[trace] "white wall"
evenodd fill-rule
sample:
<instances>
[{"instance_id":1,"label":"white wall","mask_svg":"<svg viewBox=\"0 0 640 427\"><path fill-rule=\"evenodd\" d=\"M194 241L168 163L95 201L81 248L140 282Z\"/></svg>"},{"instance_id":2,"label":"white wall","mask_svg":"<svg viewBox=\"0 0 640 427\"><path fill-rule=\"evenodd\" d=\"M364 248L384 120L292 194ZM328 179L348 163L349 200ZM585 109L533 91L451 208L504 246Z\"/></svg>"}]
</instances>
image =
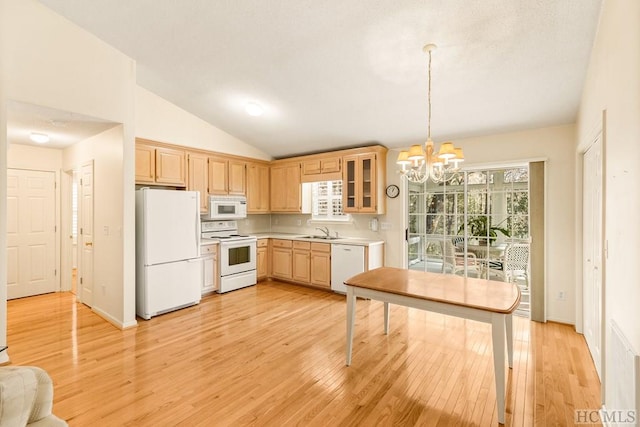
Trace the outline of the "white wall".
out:
<instances>
[{"instance_id":1,"label":"white wall","mask_svg":"<svg viewBox=\"0 0 640 427\"><path fill-rule=\"evenodd\" d=\"M310 214L271 214L271 231L275 232L317 235L324 234L316 228L328 226L332 236L337 232L340 237L346 237L363 238L379 240L385 240L384 234L381 231L375 232L369 229L370 221L374 218L382 219L383 215L359 214L353 214L351 221L347 223L325 222L307 222L312 219Z\"/></svg>"},{"instance_id":2,"label":"white wall","mask_svg":"<svg viewBox=\"0 0 640 427\"><path fill-rule=\"evenodd\" d=\"M605 331L608 332L611 319L615 320L636 352L640 351L640 293L635 268L640 257L640 224L638 217L640 210L640 194L638 190L640 179L640 74L640 2L633 0L604 0L598 31L592 52L583 94L578 124L577 151L583 151L592 136L594 124L598 122L603 109L607 114L605 144L605 238L608 244L608 255L605 261ZM605 398L609 397L614 384L620 380L606 373L611 371L611 355L606 350L605 346ZM581 176L576 176L576 181L581 181Z\"/></svg>"},{"instance_id":3,"label":"white wall","mask_svg":"<svg viewBox=\"0 0 640 427\"><path fill-rule=\"evenodd\" d=\"M57 173L56 178L60 178L58 175L62 166L62 150L36 146L27 145L13 144L9 140L7 166L10 168L52 171Z\"/></svg>"},{"instance_id":4,"label":"white wall","mask_svg":"<svg viewBox=\"0 0 640 427\"><path fill-rule=\"evenodd\" d=\"M522 161L547 159L546 166L546 255L546 319L575 325L575 264L574 253L576 249L574 224L575 214L573 201L575 190L574 180L575 170L574 142L576 128L572 125L561 126L456 140L455 144L463 148L466 160L465 167L485 166L496 166L502 163L513 163ZM398 227L387 242L387 261L401 267L400 256L405 257L404 242L404 227ZM399 181L398 177L394 175L397 150L390 150L388 156L388 183L392 180ZM388 214L405 216L403 209L395 200L388 204ZM391 221L394 226L402 223L402 217L394 217ZM565 291L566 299L561 301L556 298L559 291ZM406 192L403 191L402 203L406 203Z\"/></svg>"},{"instance_id":5,"label":"white wall","mask_svg":"<svg viewBox=\"0 0 640 427\"><path fill-rule=\"evenodd\" d=\"M138 86L136 90L136 137L137 137L189 147L237 155L266 160L272 160L269 155L215 127L147 90Z\"/></svg>"},{"instance_id":6,"label":"white wall","mask_svg":"<svg viewBox=\"0 0 640 427\"><path fill-rule=\"evenodd\" d=\"M92 309L118 326L135 324L135 312L125 312L125 295L121 279L124 273L124 261L122 256L123 240L123 200L122 195L123 177L112 172L121 168L123 150L122 145L123 133L122 124L74 145L64 150L63 165L64 170L74 169L79 170L82 165L93 160L94 172L94 249L93 294Z\"/></svg>"},{"instance_id":7,"label":"white wall","mask_svg":"<svg viewBox=\"0 0 640 427\"><path fill-rule=\"evenodd\" d=\"M111 208L113 216L119 216L123 229L123 244L111 253L112 257L122 259L123 269L113 274L112 282L121 289L125 310L121 313L108 313L126 325L135 316L134 193L134 136L135 62L89 33L72 24L34 0L0 0L0 126L6 130L7 100L15 100L82 114L124 124L120 152L112 151L113 156L121 156L110 172L119 188L113 190L119 193L120 204ZM0 345L6 342L6 277L0 276ZM1 131L0 139L0 175L4 176L6 168L6 131ZM6 227L2 223L0 230L0 266L6 267ZM0 198L6 198L6 185L0 185ZM0 207L0 217L6 217L6 207L4 203Z\"/></svg>"}]
</instances>

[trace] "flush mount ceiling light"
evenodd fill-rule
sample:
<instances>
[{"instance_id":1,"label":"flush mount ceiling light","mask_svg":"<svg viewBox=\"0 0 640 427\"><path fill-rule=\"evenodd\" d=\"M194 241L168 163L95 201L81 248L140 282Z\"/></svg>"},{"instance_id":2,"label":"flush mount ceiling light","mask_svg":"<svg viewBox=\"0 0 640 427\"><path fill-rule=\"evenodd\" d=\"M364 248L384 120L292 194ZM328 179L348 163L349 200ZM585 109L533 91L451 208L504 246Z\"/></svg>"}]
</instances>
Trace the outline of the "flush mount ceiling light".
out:
<instances>
[{"instance_id":1,"label":"flush mount ceiling light","mask_svg":"<svg viewBox=\"0 0 640 427\"><path fill-rule=\"evenodd\" d=\"M436 48L436 44L428 44L423 47L423 51L428 54L429 58L428 67L428 119L427 123L428 131L428 136L424 150L420 144L412 145L408 151L401 151L398 156L397 163L400 168L400 172L404 178L411 182L422 183L430 178L437 183L447 181L456 175L460 168L460 163L464 161L464 157L462 148L456 148L452 142L444 142L435 155L434 143L431 138L431 63L432 53Z\"/></svg>"},{"instance_id":2,"label":"flush mount ceiling light","mask_svg":"<svg viewBox=\"0 0 640 427\"><path fill-rule=\"evenodd\" d=\"M263 107L258 104L254 102L250 102L245 105L245 110L249 115L254 116L260 116L264 113Z\"/></svg>"},{"instance_id":3,"label":"flush mount ceiling light","mask_svg":"<svg viewBox=\"0 0 640 427\"><path fill-rule=\"evenodd\" d=\"M40 143L45 143L49 142L50 138L47 134L35 132L31 132L30 137L30 138L33 142Z\"/></svg>"}]
</instances>

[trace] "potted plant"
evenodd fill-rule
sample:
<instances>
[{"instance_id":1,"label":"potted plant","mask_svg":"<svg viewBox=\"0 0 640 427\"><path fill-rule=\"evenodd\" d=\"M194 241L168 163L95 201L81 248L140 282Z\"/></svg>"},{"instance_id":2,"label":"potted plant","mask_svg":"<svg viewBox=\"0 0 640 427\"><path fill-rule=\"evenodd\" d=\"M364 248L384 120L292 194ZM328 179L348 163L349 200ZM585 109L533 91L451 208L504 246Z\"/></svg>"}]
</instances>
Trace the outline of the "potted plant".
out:
<instances>
[{"instance_id":1,"label":"potted plant","mask_svg":"<svg viewBox=\"0 0 640 427\"><path fill-rule=\"evenodd\" d=\"M505 237L510 237L510 231L502 227L492 225L490 216L474 216L469 218L466 225L468 236L477 239L480 245L486 245L488 239L491 245L497 239L497 232L502 233ZM459 227L458 233L464 232L464 224Z\"/></svg>"}]
</instances>

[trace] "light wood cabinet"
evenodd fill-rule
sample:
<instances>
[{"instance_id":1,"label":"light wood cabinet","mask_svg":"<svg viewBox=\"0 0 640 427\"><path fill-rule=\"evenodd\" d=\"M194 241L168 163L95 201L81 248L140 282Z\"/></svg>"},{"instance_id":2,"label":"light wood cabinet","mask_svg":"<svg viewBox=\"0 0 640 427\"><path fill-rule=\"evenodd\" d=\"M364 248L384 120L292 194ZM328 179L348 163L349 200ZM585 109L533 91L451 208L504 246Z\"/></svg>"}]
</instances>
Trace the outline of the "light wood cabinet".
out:
<instances>
[{"instance_id":1,"label":"light wood cabinet","mask_svg":"<svg viewBox=\"0 0 640 427\"><path fill-rule=\"evenodd\" d=\"M271 212L301 212L301 193L300 164L298 161L293 163L281 163L271 166L270 173L270 202Z\"/></svg>"},{"instance_id":2,"label":"light wood cabinet","mask_svg":"<svg viewBox=\"0 0 640 427\"><path fill-rule=\"evenodd\" d=\"M301 182L309 182L339 180L342 178L341 172L342 158L339 156L331 156L327 157L316 157L302 162L302 173Z\"/></svg>"},{"instance_id":3,"label":"light wood cabinet","mask_svg":"<svg viewBox=\"0 0 640 427\"><path fill-rule=\"evenodd\" d=\"M268 270L268 239L259 239L257 242L257 279L262 280L268 278L269 273Z\"/></svg>"},{"instance_id":4,"label":"light wood cabinet","mask_svg":"<svg viewBox=\"0 0 640 427\"><path fill-rule=\"evenodd\" d=\"M141 184L156 184L182 187L186 187L186 154L184 150L160 146L154 146L152 143L136 143L136 183Z\"/></svg>"},{"instance_id":5,"label":"light wood cabinet","mask_svg":"<svg viewBox=\"0 0 640 427\"><path fill-rule=\"evenodd\" d=\"M310 262L311 264L310 256L310 242L305 242L293 241L292 262L292 279L297 282L306 284L310 282Z\"/></svg>"},{"instance_id":6,"label":"light wood cabinet","mask_svg":"<svg viewBox=\"0 0 640 427\"><path fill-rule=\"evenodd\" d=\"M297 283L316 286L327 289L331 289L331 244L303 241L295 241L279 239L272 239L272 276L279 279L290 280Z\"/></svg>"},{"instance_id":7,"label":"light wood cabinet","mask_svg":"<svg viewBox=\"0 0 640 427\"><path fill-rule=\"evenodd\" d=\"M215 245L205 245L201 246L201 253L203 264L203 277L202 294L214 292L219 289L217 269L218 245L214 244Z\"/></svg>"},{"instance_id":8,"label":"light wood cabinet","mask_svg":"<svg viewBox=\"0 0 640 427\"><path fill-rule=\"evenodd\" d=\"M343 211L347 213L377 213L377 184L376 180L377 170L377 157L375 153L369 153L344 157L343 184Z\"/></svg>"},{"instance_id":9,"label":"light wood cabinet","mask_svg":"<svg viewBox=\"0 0 640 427\"><path fill-rule=\"evenodd\" d=\"M271 258L271 269L273 277L287 280L291 280L292 276L292 242L289 240L272 239Z\"/></svg>"},{"instance_id":10,"label":"light wood cabinet","mask_svg":"<svg viewBox=\"0 0 640 427\"><path fill-rule=\"evenodd\" d=\"M247 163L247 171L246 169L247 183L246 193L247 201L247 213L251 214L262 213L269 213L270 209L269 205L270 201L270 173L268 164L256 163Z\"/></svg>"},{"instance_id":11,"label":"light wood cabinet","mask_svg":"<svg viewBox=\"0 0 640 427\"><path fill-rule=\"evenodd\" d=\"M155 147L143 144L136 144L135 153L136 151L136 179L135 177L136 183L143 184L155 184Z\"/></svg>"},{"instance_id":12,"label":"light wood cabinet","mask_svg":"<svg viewBox=\"0 0 640 427\"><path fill-rule=\"evenodd\" d=\"M219 157L209 156L208 159L208 184L209 194L217 194L228 195L228 159Z\"/></svg>"},{"instance_id":13,"label":"light wood cabinet","mask_svg":"<svg viewBox=\"0 0 640 427\"><path fill-rule=\"evenodd\" d=\"M187 189L191 191L198 191L200 194L200 212L205 214L208 210L208 155L197 152L191 152L187 154L188 176Z\"/></svg>"},{"instance_id":14,"label":"light wood cabinet","mask_svg":"<svg viewBox=\"0 0 640 427\"><path fill-rule=\"evenodd\" d=\"M246 195L246 163L243 161L233 159L228 161L228 195Z\"/></svg>"},{"instance_id":15,"label":"light wood cabinet","mask_svg":"<svg viewBox=\"0 0 640 427\"><path fill-rule=\"evenodd\" d=\"M331 245L324 243L314 243L311 243L310 272L310 283L313 285L329 289L331 288Z\"/></svg>"},{"instance_id":16,"label":"light wood cabinet","mask_svg":"<svg viewBox=\"0 0 640 427\"><path fill-rule=\"evenodd\" d=\"M228 195L246 195L246 177L245 173L246 165L244 161L217 156L209 156L208 161L208 170L209 174L208 179L209 194Z\"/></svg>"}]
</instances>

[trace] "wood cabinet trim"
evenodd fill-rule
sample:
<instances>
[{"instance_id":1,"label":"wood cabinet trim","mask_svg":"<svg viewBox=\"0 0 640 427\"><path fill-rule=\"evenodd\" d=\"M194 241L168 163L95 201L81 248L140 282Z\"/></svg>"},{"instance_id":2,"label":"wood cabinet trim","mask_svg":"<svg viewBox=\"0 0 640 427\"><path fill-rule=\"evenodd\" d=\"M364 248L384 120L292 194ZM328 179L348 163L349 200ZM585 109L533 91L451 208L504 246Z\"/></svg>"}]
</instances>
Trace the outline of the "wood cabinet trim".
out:
<instances>
[{"instance_id":1,"label":"wood cabinet trim","mask_svg":"<svg viewBox=\"0 0 640 427\"><path fill-rule=\"evenodd\" d=\"M293 241L292 246L295 249L310 250L311 246L311 242L299 241Z\"/></svg>"}]
</instances>

